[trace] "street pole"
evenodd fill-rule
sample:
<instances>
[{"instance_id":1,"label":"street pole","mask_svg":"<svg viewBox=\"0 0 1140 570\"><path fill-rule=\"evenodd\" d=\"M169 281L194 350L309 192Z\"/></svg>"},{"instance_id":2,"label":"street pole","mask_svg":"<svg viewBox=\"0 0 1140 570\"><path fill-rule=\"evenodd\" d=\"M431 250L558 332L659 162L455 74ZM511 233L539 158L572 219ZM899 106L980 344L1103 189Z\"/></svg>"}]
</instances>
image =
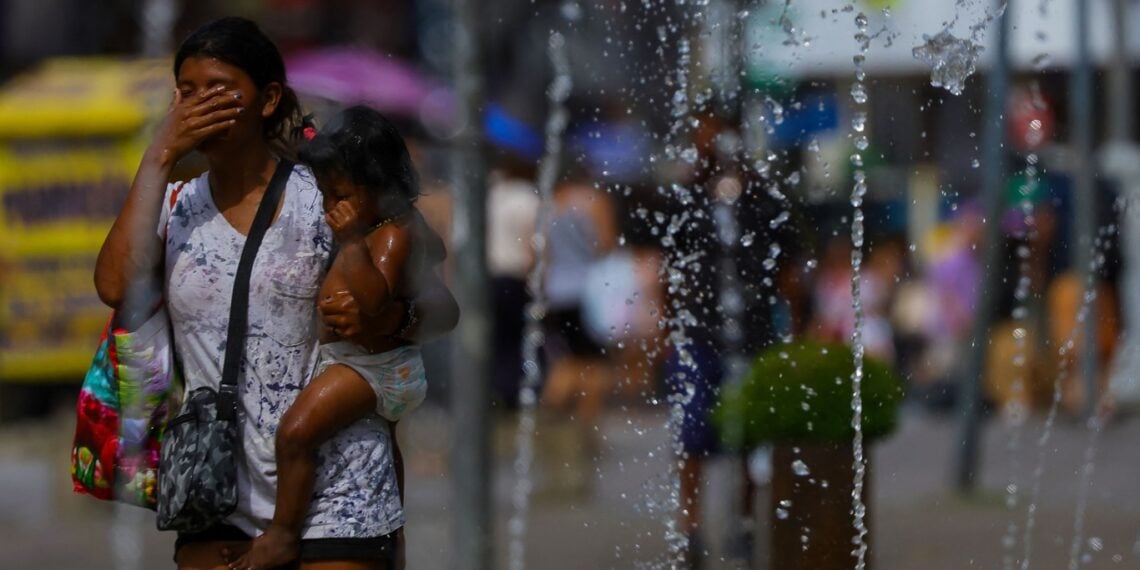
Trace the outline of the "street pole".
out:
<instances>
[{"instance_id":1,"label":"street pole","mask_svg":"<svg viewBox=\"0 0 1140 570\"><path fill-rule=\"evenodd\" d=\"M139 509L116 501L114 505L110 524L106 530L108 546L116 568L124 570L137 570L142 568L142 527L145 521L142 513ZM177 17L178 0L144 0L139 9L138 16L141 34L140 56L156 58L168 55L171 50L174 24ZM138 306L145 295L130 295L128 305Z\"/></svg>"},{"instance_id":2,"label":"street pole","mask_svg":"<svg viewBox=\"0 0 1140 570\"><path fill-rule=\"evenodd\" d=\"M1129 16L1128 0L1112 0L1112 14L1110 18L1113 28L1113 46L1108 77L1109 88L1108 111L1109 139L1115 142L1132 141L1134 126L1133 103L1133 84L1127 49L1127 24Z\"/></svg>"},{"instance_id":3,"label":"street pole","mask_svg":"<svg viewBox=\"0 0 1140 570\"><path fill-rule=\"evenodd\" d=\"M1079 275L1087 288L1085 295L1097 288L1095 271L1092 266L1097 204L1096 191L1092 168L1093 152L1093 93L1091 61L1089 51L1089 0L1078 0L1076 21L1077 33L1077 56L1070 78L1070 121L1074 154L1073 184L1074 230L1076 239L1071 253L1074 273ZM1097 321L1098 315L1096 299L1089 303L1086 321L1075 326L1084 327L1080 349L1080 373L1085 385L1085 417L1091 417L1095 412L1098 393Z\"/></svg>"},{"instance_id":4,"label":"street pole","mask_svg":"<svg viewBox=\"0 0 1140 570\"><path fill-rule=\"evenodd\" d=\"M162 57L170 54L172 47L173 32L178 10L178 0L145 0L142 5L140 14L141 32L141 54L146 57Z\"/></svg>"},{"instance_id":5,"label":"street pole","mask_svg":"<svg viewBox=\"0 0 1140 570\"><path fill-rule=\"evenodd\" d=\"M456 294L461 312L450 393L453 426L451 470L454 498L452 569L485 570L491 567L492 524L490 515L489 404L491 318L489 310L489 281L486 263L486 167L482 150L481 121L485 98L480 65L481 58L477 0L453 0L454 42L453 66L456 100L456 124L460 127L452 152L452 185L454 209L453 240L456 250Z\"/></svg>"},{"instance_id":6,"label":"street pole","mask_svg":"<svg viewBox=\"0 0 1140 570\"><path fill-rule=\"evenodd\" d=\"M1108 75L1108 104L1109 144L1104 147L1102 157L1103 173L1114 180L1123 204L1119 211L1120 221L1119 242L1124 263L1120 291L1136 291L1140 286L1140 212L1137 207L1140 202L1140 147L1134 142L1133 85L1127 51L1127 24L1129 16L1128 0L1113 0L1113 54ZM1115 397L1119 397L1122 390L1126 393L1128 404L1134 405L1136 391L1134 387L1140 379L1140 299L1136 295L1120 295L1125 334L1118 347L1112 367L1113 375L1110 385Z\"/></svg>"},{"instance_id":7,"label":"street pole","mask_svg":"<svg viewBox=\"0 0 1140 570\"><path fill-rule=\"evenodd\" d=\"M994 62L986 81L986 96L983 114L983 182L982 189L985 202L985 228L983 240L983 280L971 336L972 341L962 379L962 392L959 404L961 411L961 444L957 465L956 484L960 493L972 492L975 486L979 452L978 445L979 435L981 382L989 343L990 319L996 309L1000 275L999 271L1002 235L999 221L1003 204L1003 190L1006 166L1005 147L1005 112L1009 80L1009 60L1008 39L1012 6L1008 6L997 21Z\"/></svg>"}]
</instances>

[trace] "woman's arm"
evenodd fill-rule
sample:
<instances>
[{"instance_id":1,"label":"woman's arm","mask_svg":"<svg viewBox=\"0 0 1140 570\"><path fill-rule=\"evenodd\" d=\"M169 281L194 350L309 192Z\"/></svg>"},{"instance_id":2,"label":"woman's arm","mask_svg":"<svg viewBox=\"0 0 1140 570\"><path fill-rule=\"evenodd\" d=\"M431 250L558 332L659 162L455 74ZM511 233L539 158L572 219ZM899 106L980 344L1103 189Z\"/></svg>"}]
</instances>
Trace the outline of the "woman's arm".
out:
<instances>
[{"instance_id":1,"label":"woman's arm","mask_svg":"<svg viewBox=\"0 0 1140 570\"><path fill-rule=\"evenodd\" d=\"M384 337L397 337L415 344L423 344L446 334L456 327L459 317L459 308L455 299L444 283L437 268L424 271L418 294L410 301L395 300L382 311L371 311L358 299L364 299L350 292L342 292L321 300L319 307L327 325L340 331L342 336L366 345L373 339ZM442 239L423 220L417 211L420 237L424 240L424 249L428 265L438 265L446 256L446 249ZM390 264L378 258L376 262L381 271ZM411 250L410 244L406 244L405 256ZM390 283L397 282L389 278Z\"/></svg>"},{"instance_id":2,"label":"woman's arm","mask_svg":"<svg viewBox=\"0 0 1140 570\"><path fill-rule=\"evenodd\" d=\"M152 147L145 153L122 208L103 244L97 259L94 276L96 291L102 302L114 309L122 309L128 290L139 291L140 287L152 288L158 273L162 244L157 232L158 222L167 181L174 166L168 155Z\"/></svg>"},{"instance_id":3,"label":"woman's arm","mask_svg":"<svg viewBox=\"0 0 1140 570\"><path fill-rule=\"evenodd\" d=\"M240 101L221 88L184 98L176 91L174 101L155 138L145 153L122 208L101 248L96 264L94 279L97 294L104 303L115 309L122 309L129 292L155 293L163 246L157 232L158 222L167 183L176 162L206 138L229 128L242 109Z\"/></svg>"},{"instance_id":4,"label":"woman's arm","mask_svg":"<svg viewBox=\"0 0 1140 570\"><path fill-rule=\"evenodd\" d=\"M360 304L349 291L340 291L319 301L319 309L327 325L340 331L342 337L367 345L369 339L396 336L416 344L423 344L446 334L456 327L459 317L459 305L436 271L432 271L430 279L412 302L395 301L386 309L373 317L362 312ZM412 324L402 331L408 323L408 315L412 315Z\"/></svg>"},{"instance_id":5,"label":"woman's arm","mask_svg":"<svg viewBox=\"0 0 1140 570\"><path fill-rule=\"evenodd\" d=\"M405 315L411 314L413 322L403 331L396 331L399 337L417 344L423 344L447 334L457 326L460 313L458 303L437 272L432 270L431 277L420 294L414 300L410 308L405 304ZM399 324L401 328L408 323L406 319Z\"/></svg>"}]
</instances>

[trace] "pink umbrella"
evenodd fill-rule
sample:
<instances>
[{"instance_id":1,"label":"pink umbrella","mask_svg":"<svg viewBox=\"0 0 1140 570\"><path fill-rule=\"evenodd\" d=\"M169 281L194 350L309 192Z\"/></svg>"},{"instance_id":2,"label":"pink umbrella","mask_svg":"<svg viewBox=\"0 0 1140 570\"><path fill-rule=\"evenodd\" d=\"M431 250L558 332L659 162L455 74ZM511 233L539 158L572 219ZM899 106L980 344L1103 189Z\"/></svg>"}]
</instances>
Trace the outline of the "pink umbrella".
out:
<instances>
[{"instance_id":1,"label":"pink umbrella","mask_svg":"<svg viewBox=\"0 0 1140 570\"><path fill-rule=\"evenodd\" d=\"M286 61L289 84L300 94L323 98L342 105L364 104L385 113L417 118L424 122L439 126L449 124L453 106L450 90L402 61L363 48L353 47L336 47L319 49L293 54Z\"/></svg>"}]
</instances>

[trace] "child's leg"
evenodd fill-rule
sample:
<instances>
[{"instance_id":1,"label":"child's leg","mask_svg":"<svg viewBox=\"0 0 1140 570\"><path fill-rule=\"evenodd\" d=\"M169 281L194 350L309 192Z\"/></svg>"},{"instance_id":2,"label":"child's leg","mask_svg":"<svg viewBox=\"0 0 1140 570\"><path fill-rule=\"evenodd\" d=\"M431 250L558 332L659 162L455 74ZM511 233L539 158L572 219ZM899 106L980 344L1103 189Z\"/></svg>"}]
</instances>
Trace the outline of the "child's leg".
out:
<instances>
[{"instance_id":1,"label":"child's leg","mask_svg":"<svg viewBox=\"0 0 1140 570\"><path fill-rule=\"evenodd\" d=\"M273 519L265 534L255 539L249 553L231 567L236 568L272 568L292 561L298 556L300 532L309 507L315 476L316 453L319 446L348 425L375 412L376 396L371 386L355 370L340 364L333 364L315 378L301 393L282 418L276 435L277 500Z\"/></svg>"}]
</instances>

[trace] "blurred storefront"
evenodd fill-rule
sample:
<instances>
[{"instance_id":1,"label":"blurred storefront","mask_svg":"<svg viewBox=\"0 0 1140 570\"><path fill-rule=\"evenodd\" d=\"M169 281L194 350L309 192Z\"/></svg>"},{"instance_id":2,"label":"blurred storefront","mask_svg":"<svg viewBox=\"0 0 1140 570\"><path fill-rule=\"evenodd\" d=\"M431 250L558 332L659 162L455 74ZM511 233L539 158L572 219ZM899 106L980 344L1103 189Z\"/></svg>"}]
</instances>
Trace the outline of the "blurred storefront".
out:
<instances>
[{"instance_id":1,"label":"blurred storefront","mask_svg":"<svg viewBox=\"0 0 1140 570\"><path fill-rule=\"evenodd\" d=\"M97 297L91 282L95 259L103 240L123 200L146 143L147 128L170 101L167 61L101 58L52 59L11 81L0 92L0 268L0 382L79 381L110 312Z\"/></svg>"}]
</instances>

